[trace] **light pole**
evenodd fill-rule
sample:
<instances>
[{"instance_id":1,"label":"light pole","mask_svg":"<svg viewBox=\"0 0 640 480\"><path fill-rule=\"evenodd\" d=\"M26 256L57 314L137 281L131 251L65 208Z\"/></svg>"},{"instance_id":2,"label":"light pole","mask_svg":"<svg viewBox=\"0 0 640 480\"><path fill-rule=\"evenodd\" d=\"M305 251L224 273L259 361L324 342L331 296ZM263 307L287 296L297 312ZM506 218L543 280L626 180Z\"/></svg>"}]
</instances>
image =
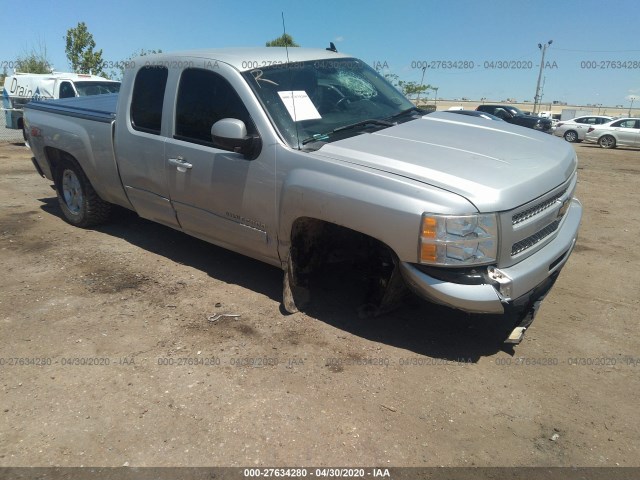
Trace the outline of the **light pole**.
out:
<instances>
[{"instance_id":1,"label":"light pole","mask_svg":"<svg viewBox=\"0 0 640 480\"><path fill-rule=\"evenodd\" d=\"M427 67L425 65L422 69L422 72L423 70L420 86L421 88L424 83L424 78L426 71L426 70ZM419 104L419 100L421 91L419 89L418 94L416 100L416 106L420 105Z\"/></svg>"},{"instance_id":2,"label":"light pole","mask_svg":"<svg viewBox=\"0 0 640 480\"><path fill-rule=\"evenodd\" d=\"M546 44L538 44L538 48L542 51L542 57L540 65L539 73L537 81L536 91L534 99L534 105L533 114L536 115L537 113L538 105L541 99L540 94L540 84L544 67L544 60L547 47L552 44L553 40L549 40Z\"/></svg>"},{"instance_id":3,"label":"light pole","mask_svg":"<svg viewBox=\"0 0 640 480\"><path fill-rule=\"evenodd\" d=\"M435 90L434 105L437 111L437 99L438 91L439 87L433 87L433 90Z\"/></svg>"},{"instance_id":4,"label":"light pole","mask_svg":"<svg viewBox=\"0 0 640 480\"><path fill-rule=\"evenodd\" d=\"M630 105L628 113L628 116L631 117L631 112L634 101L637 98L634 96L630 96Z\"/></svg>"}]
</instances>

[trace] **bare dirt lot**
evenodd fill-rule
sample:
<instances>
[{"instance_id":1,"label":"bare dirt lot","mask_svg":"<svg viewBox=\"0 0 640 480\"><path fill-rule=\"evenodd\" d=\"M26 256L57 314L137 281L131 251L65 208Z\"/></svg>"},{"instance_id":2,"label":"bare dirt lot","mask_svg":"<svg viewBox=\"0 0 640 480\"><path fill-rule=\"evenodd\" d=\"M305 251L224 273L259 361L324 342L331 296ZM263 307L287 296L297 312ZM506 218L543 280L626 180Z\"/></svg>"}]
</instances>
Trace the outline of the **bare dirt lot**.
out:
<instances>
[{"instance_id":1,"label":"bare dirt lot","mask_svg":"<svg viewBox=\"0 0 640 480\"><path fill-rule=\"evenodd\" d=\"M30 163L30 152L20 144L1 144L0 149L0 388L0 466L252 466L256 465L405 466L640 466L640 344L639 325L640 151L576 145L581 164L578 194L585 208L580 241L522 344L509 351L494 337L491 319L465 315L419 301L381 318L361 320L347 300L339 295L307 314L283 315L280 309L282 275L279 270L210 245L118 209L110 225L83 231L64 222L49 182L39 177ZM228 312L242 316L208 322L208 315Z\"/></svg>"}]
</instances>

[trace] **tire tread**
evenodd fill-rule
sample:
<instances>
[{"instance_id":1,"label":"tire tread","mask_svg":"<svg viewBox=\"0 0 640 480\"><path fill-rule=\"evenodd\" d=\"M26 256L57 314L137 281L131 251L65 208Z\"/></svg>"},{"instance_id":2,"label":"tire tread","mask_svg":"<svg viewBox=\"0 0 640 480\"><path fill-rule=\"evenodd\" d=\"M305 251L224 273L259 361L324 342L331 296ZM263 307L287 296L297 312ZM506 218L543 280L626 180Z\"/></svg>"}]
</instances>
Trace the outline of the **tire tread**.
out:
<instances>
[{"instance_id":1,"label":"tire tread","mask_svg":"<svg viewBox=\"0 0 640 480\"><path fill-rule=\"evenodd\" d=\"M71 224L78 227L86 228L102 224L109 220L111 209L111 204L102 199L97 193L77 161L71 157L65 157L58 166L56 177L56 190L59 203L66 221ZM83 191L84 203L84 214L80 217L76 217L68 215L66 205L61 190L61 178L65 169L73 170L80 182Z\"/></svg>"}]
</instances>

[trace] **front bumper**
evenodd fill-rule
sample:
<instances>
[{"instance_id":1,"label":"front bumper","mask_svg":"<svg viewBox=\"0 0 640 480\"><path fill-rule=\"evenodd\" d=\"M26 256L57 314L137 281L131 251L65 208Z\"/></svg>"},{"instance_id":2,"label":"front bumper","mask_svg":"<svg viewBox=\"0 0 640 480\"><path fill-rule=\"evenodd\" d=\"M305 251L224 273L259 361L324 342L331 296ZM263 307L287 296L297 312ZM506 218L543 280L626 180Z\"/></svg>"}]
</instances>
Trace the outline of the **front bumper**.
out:
<instances>
[{"instance_id":1,"label":"front bumper","mask_svg":"<svg viewBox=\"0 0 640 480\"><path fill-rule=\"evenodd\" d=\"M549 243L535 253L511 267L500 269L511 281L510 297L506 297L499 291L500 285L495 283L470 284L447 281L433 277L420 270L416 265L406 262L400 264L402 275L409 287L425 299L454 308L473 313L501 314L517 305L537 300L532 298L534 292L551 277L555 278L568 259L575 245L582 213L582 206L578 200L573 198L562 227Z\"/></svg>"}]
</instances>

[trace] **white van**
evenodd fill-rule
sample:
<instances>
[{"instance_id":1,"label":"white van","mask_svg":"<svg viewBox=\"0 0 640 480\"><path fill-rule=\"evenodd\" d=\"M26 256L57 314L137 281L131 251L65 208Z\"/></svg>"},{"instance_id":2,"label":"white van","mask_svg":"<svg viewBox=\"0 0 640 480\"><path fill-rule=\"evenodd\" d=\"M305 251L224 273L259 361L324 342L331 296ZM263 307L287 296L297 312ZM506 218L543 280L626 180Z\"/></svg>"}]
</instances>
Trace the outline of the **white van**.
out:
<instances>
[{"instance_id":1,"label":"white van","mask_svg":"<svg viewBox=\"0 0 640 480\"><path fill-rule=\"evenodd\" d=\"M23 129L23 106L31 100L42 100L64 98L112 93L118 93L121 82L109 80L99 76L84 74L54 72L49 74L16 73L10 76L6 77L2 93L6 127L10 129Z\"/></svg>"}]
</instances>

